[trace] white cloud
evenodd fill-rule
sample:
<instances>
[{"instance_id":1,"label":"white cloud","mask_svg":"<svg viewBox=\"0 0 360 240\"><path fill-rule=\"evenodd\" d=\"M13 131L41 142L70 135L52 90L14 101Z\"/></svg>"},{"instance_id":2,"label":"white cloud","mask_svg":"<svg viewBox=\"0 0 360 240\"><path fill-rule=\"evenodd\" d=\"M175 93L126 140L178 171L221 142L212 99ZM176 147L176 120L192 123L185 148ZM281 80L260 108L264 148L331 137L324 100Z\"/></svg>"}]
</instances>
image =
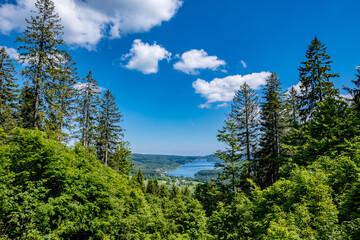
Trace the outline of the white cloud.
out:
<instances>
[{"instance_id":1,"label":"white cloud","mask_svg":"<svg viewBox=\"0 0 360 240\"><path fill-rule=\"evenodd\" d=\"M216 107L216 109L224 107L227 107L228 105L228 103L224 102L225 103L218 104Z\"/></svg>"},{"instance_id":2,"label":"white cloud","mask_svg":"<svg viewBox=\"0 0 360 240\"><path fill-rule=\"evenodd\" d=\"M301 93L300 85L301 87L301 82L299 82L295 85L290 86L287 90L286 93L288 93L293 86L296 91L298 95L299 94Z\"/></svg>"},{"instance_id":3,"label":"white cloud","mask_svg":"<svg viewBox=\"0 0 360 240\"><path fill-rule=\"evenodd\" d=\"M353 98L351 94L340 94L340 97L345 100L352 100Z\"/></svg>"},{"instance_id":4,"label":"white cloud","mask_svg":"<svg viewBox=\"0 0 360 240\"><path fill-rule=\"evenodd\" d=\"M133 43L131 50L130 48L130 53L122 56L122 60L126 60L126 59L130 58L128 62L125 66L126 68L140 71L145 74L156 73L158 72L158 62L164 59L169 61L171 57L171 53L166 50L166 49L155 43L152 46L147 43L143 43L140 39L136 39Z\"/></svg>"},{"instance_id":5,"label":"white cloud","mask_svg":"<svg viewBox=\"0 0 360 240\"><path fill-rule=\"evenodd\" d=\"M254 73L242 76L238 75L229 76L224 78L216 78L209 82L201 79L197 79L192 85L196 93L200 94L202 97L206 98L207 102L199 106L201 108L209 108L211 105L211 103L218 102L231 102L236 92L245 81L252 89L259 89L261 85L265 85L266 79L270 74L270 72L261 72L259 73Z\"/></svg>"},{"instance_id":6,"label":"white cloud","mask_svg":"<svg viewBox=\"0 0 360 240\"><path fill-rule=\"evenodd\" d=\"M95 85L91 83L77 82L74 86L73 84L73 88L77 90L81 91L88 87L88 86L94 91L100 93L106 90L105 88Z\"/></svg>"},{"instance_id":7,"label":"white cloud","mask_svg":"<svg viewBox=\"0 0 360 240\"><path fill-rule=\"evenodd\" d=\"M242 59L241 62L241 63L244 68L248 68L247 67L246 61L245 63Z\"/></svg>"},{"instance_id":8,"label":"white cloud","mask_svg":"<svg viewBox=\"0 0 360 240\"><path fill-rule=\"evenodd\" d=\"M203 49L199 50L193 49L182 54L181 57L181 61L178 62L174 64L174 68L183 72L187 74L199 74L199 70L203 69L207 69L216 70L221 66L226 65L226 62L223 60L219 60L217 56L208 56L208 55Z\"/></svg>"},{"instance_id":9,"label":"white cloud","mask_svg":"<svg viewBox=\"0 0 360 240\"><path fill-rule=\"evenodd\" d=\"M176 13L183 3L179 0L101 0L89 0L85 1L81 0L54 0L56 10L61 18L64 29L64 39L68 44L72 44L90 49L94 49L96 45L104 37L117 38L130 33L146 32L155 26L159 26L164 21L169 21ZM0 33L7 34L13 30L18 31L23 31L26 26L25 18L30 18L31 14L31 10L35 9L34 4L36 0L16 0L16 5L7 3L5 4L0 4Z\"/></svg>"},{"instance_id":10,"label":"white cloud","mask_svg":"<svg viewBox=\"0 0 360 240\"><path fill-rule=\"evenodd\" d=\"M211 104L207 103L202 104L198 105L198 107L204 109L204 108L209 109L211 106Z\"/></svg>"},{"instance_id":11,"label":"white cloud","mask_svg":"<svg viewBox=\"0 0 360 240\"><path fill-rule=\"evenodd\" d=\"M1 48L5 48L5 49L10 58L15 59L13 60L18 60L19 53L18 53L16 49L9 47L4 46L0 46L0 50Z\"/></svg>"}]
</instances>

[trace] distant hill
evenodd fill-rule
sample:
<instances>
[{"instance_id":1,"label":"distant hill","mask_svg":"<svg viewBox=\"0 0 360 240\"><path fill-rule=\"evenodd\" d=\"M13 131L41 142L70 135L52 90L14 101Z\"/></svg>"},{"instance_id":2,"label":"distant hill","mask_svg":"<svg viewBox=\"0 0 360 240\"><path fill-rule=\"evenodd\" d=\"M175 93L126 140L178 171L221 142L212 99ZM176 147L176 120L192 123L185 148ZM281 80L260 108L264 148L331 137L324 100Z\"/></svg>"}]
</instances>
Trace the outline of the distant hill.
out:
<instances>
[{"instance_id":1,"label":"distant hill","mask_svg":"<svg viewBox=\"0 0 360 240\"><path fill-rule=\"evenodd\" d=\"M167 155L143 154L133 153L132 155L134 164L136 171L141 168L144 174L148 174L155 175L166 172L166 171L173 170L187 163L198 160L202 159L206 159L213 162L217 162L219 161L214 155L202 156L189 156Z\"/></svg>"}]
</instances>

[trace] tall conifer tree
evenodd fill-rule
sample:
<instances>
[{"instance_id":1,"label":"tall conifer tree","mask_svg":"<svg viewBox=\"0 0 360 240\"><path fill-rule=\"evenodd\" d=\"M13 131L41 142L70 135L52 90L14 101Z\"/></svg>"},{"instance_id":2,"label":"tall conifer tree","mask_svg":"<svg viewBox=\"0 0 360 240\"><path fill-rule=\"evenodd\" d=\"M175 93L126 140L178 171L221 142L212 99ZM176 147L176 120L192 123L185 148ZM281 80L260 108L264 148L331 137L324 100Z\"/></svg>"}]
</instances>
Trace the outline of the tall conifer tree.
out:
<instances>
[{"instance_id":1,"label":"tall conifer tree","mask_svg":"<svg viewBox=\"0 0 360 240\"><path fill-rule=\"evenodd\" d=\"M34 112L35 98L35 94L34 87L30 87L29 85L24 85L20 92L19 99L19 114L18 112L19 120L19 126L23 128L32 128L34 121L34 116L35 116Z\"/></svg>"},{"instance_id":2,"label":"tall conifer tree","mask_svg":"<svg viewBox=\"0 0 360 240\"><path fill-rule=\"evenodd\" d=\"M77 91L74 87L78 79L77 72L77 68L71 57L68 53L64 51L63 53L63 57L59 59L58 68L58 74L53 76L52 81L47 82L46 87L46 99L48 103L47 120L47 128L57 134L59 141L63 141L67 134L64 133L64 130L72 130L75 112L75 103L76 99Z\"/></svg>"},{"instance_id":3,"label":"tall conifer tree","mask_svg":"<svg viewBox=\"0 0 360 240\"><path fill-rule=\"evenodd\" d=\"M317 107L317 103L322 101L328 97L334 97L338 95L338 90L334 88L332 78L339 77L339 75L331 73L331 68L330 64L333 62L328 54L327 54L325 45L315 36L314 40L312 40L305 55L306 55L307 60L300 63L302 64L299 68L299 75L301 86L300 84L301 93L300 97L301 101L301 114L302 120L306 122L308 118L310 118Z\"/></svg>"},{"instance_id":4,"label":"tall conifer tree","mask_svg":"<svg viewBox=\"0 0 360 240\"><path fill-rule=\"evenodd\" d=\"M300 108L300 103L298 94L294 86L293 86L287 91L286 98L286 105L288 116L289 126L291 127L295 127L298 125L300 118L299 120Z\"/></svg>"},{"instance_id":5,"label":"tall conifer tree","mask_svg":"<svg viewBox=\"0 0 360 240\"><path fill-rule=\"evenodd\" d=\"M229 116L235 120L236 126L238 133L238 139L239 143L242 147L246 160L248 164L248 174L250 178L252 168L252 159L254 151L256 147L257 141L258 120L259 112L258 96L250 86L245 82L236 93L233 100L231 112Z\"/></svg>"},{"instance_id":6,"label":"tall conifer tree","mask_svg":"<svg viewBox=\"0 0 360 240\"><path fill-rule=\"evenodd\" d=\"M79 135L80 141L83 146L87 148L94 144L96 140L96 135L98 114L99 94L102 92L96 80L92 76L91 70L85 78L83 83L79 83L74 87L79 91L78 108L78 113L77 121L79 124Z\"/></svg>"},{"instance_id":7,"label":"tall conifer tree","mask_svg":"<svg viewBox=\"0 0 360 240\"><path fill-rule=\"evenodd\" d=\"M102 96L99 110L98 133L99 138L98 141L98 155L101 160L107 165L108 163L109 155L115 153L116 148L120 141L123 136L123 130L119 124L122 120L122 115L119 110L115 102L115 98L111 92L108 89Z\"/></svg>"},{"instance_id":8,"label":"tall conifer tree","mask_svg":"<svg viewBox=\"0 0 360 240\"><path fill-rule=\"evenodd\" d=\"M221 167L223 170L219 174L218 180L224 180L226 185L228 181L230 184L228 185L230 192L234 193L240 185L241 177L243 170L243 164L242 157L243 159L242 149L242 145L239 145L238 136L238 129L235 121L232 117L228 117L228 118L225 122L223 129L219 130L219 134L217 135L218 141L226 144L227 146L225 150L218 150L214 155L224 161L216 164L216 167Z\"/></svg>"},{"instance_id":9,"label":"tall conifer tree","mask_svg":"<svg viewBox=\"0 0 360 240\"><path fill-rule=\"evenodd\" d=\"M122 174L125 175L129 175L130 173L134 168L134 164L132 160L131 151L129 147L129 142L124 141L120 141L117 145L115 152L110 155L109 162L109 166L114 169L118 171Z\"/></svg>"},{"instance_id":10,"label":"tall conifer tree","mask_svg":"<svg viewBox=\"0 0 360 240\"><path fill-rule=\"evenodd\" d=\"M21 44L18 49L20 52L19 61L27 64L21 74L29 80L30 87L34 92L34 102L33 111L34 115L33 120L32 127L41 127L41 118L44 108L42 98L44 98L44 84L51 79L53 75L57 73L55 68L57 59L62 56L58 46L65 44L61 38L63 28L60 23L60 19L57 13L56 14L54 3L50 0L39 0L35 3L36 9L33 13L37 14L29 19L26 19L27 27L22 37L18 37L16 41Z\"/></svg>"},{"instance_id":11,"label":"tall conifer tree","mask_svg":"<svg viewBox=\"0 0 360 240\"><path fill-rule=\"evenodd\" d=\"M15 67L12 60L7 53L4 47L0 49L0 127L7 131L16 126L15 115L17 111L17 105L16 103L18 90L17 89L15 74L16 74Z\"/></svg>"},{"instance_id":12,"label":"tall conifer tree","mask_svg":"<svg viewBox=\"0 0 360 240\"><path fill-rule=\"evenodd\" d=\"M276 74L272 73L267 79L263 93L264 101L261 105L261 128L262 134L260 142L260 148L257 154L259 160L257 168L257 175L256 177L258 182L261 187L266 187L272 185L277 179L279 170L280 144L285 125L285 120L284 115L285 109L282 90L280 85L280 80Z\"/></svg>"}]
</instances>

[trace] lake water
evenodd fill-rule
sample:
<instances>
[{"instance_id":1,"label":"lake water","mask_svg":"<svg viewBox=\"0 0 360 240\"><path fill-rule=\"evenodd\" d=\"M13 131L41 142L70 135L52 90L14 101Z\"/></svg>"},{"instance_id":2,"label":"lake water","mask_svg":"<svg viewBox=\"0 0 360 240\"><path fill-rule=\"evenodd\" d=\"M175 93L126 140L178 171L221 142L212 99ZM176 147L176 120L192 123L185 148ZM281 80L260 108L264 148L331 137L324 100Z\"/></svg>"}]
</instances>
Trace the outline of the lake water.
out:
<instances>
[{"instance_id":1,"label":"lake water","mask_svg":"<svg viewBox=\"0 0 360 240\"><path fill-rule=\"evenodd\" d=\"M167 174L179 177L179 176L188 177L194 177L194 174L201 170L213 170L214 168L214 162L209 162L208 160L204 159L200 160L194 161L193 162L187 163L181 166L177 169L172 171L168 171Z\"/></svg>"}]
</instances>

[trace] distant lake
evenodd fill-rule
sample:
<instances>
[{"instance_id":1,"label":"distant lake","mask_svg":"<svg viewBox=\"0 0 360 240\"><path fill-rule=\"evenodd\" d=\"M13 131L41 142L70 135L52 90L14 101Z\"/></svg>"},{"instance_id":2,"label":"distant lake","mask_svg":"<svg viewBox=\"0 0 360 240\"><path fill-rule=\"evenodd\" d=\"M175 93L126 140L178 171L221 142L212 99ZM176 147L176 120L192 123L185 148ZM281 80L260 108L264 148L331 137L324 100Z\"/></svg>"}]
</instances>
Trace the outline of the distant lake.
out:
<instances>
[{"instance_id":1,"label":"distant lake","mask_svg":"<svg viewBox=\"0 0 360 240\"><path fill-rule=\"evenodd\" d=\"M177 169L172 171L168 171L167 174L178 177L180 176L187 177L194 177L194 174L201 170L213 170L214 168L214 162L209 162L208 160L204 159L200 160L194 161L193 162L187 163L181 166Z\"/></svg>"}]
</instances>

